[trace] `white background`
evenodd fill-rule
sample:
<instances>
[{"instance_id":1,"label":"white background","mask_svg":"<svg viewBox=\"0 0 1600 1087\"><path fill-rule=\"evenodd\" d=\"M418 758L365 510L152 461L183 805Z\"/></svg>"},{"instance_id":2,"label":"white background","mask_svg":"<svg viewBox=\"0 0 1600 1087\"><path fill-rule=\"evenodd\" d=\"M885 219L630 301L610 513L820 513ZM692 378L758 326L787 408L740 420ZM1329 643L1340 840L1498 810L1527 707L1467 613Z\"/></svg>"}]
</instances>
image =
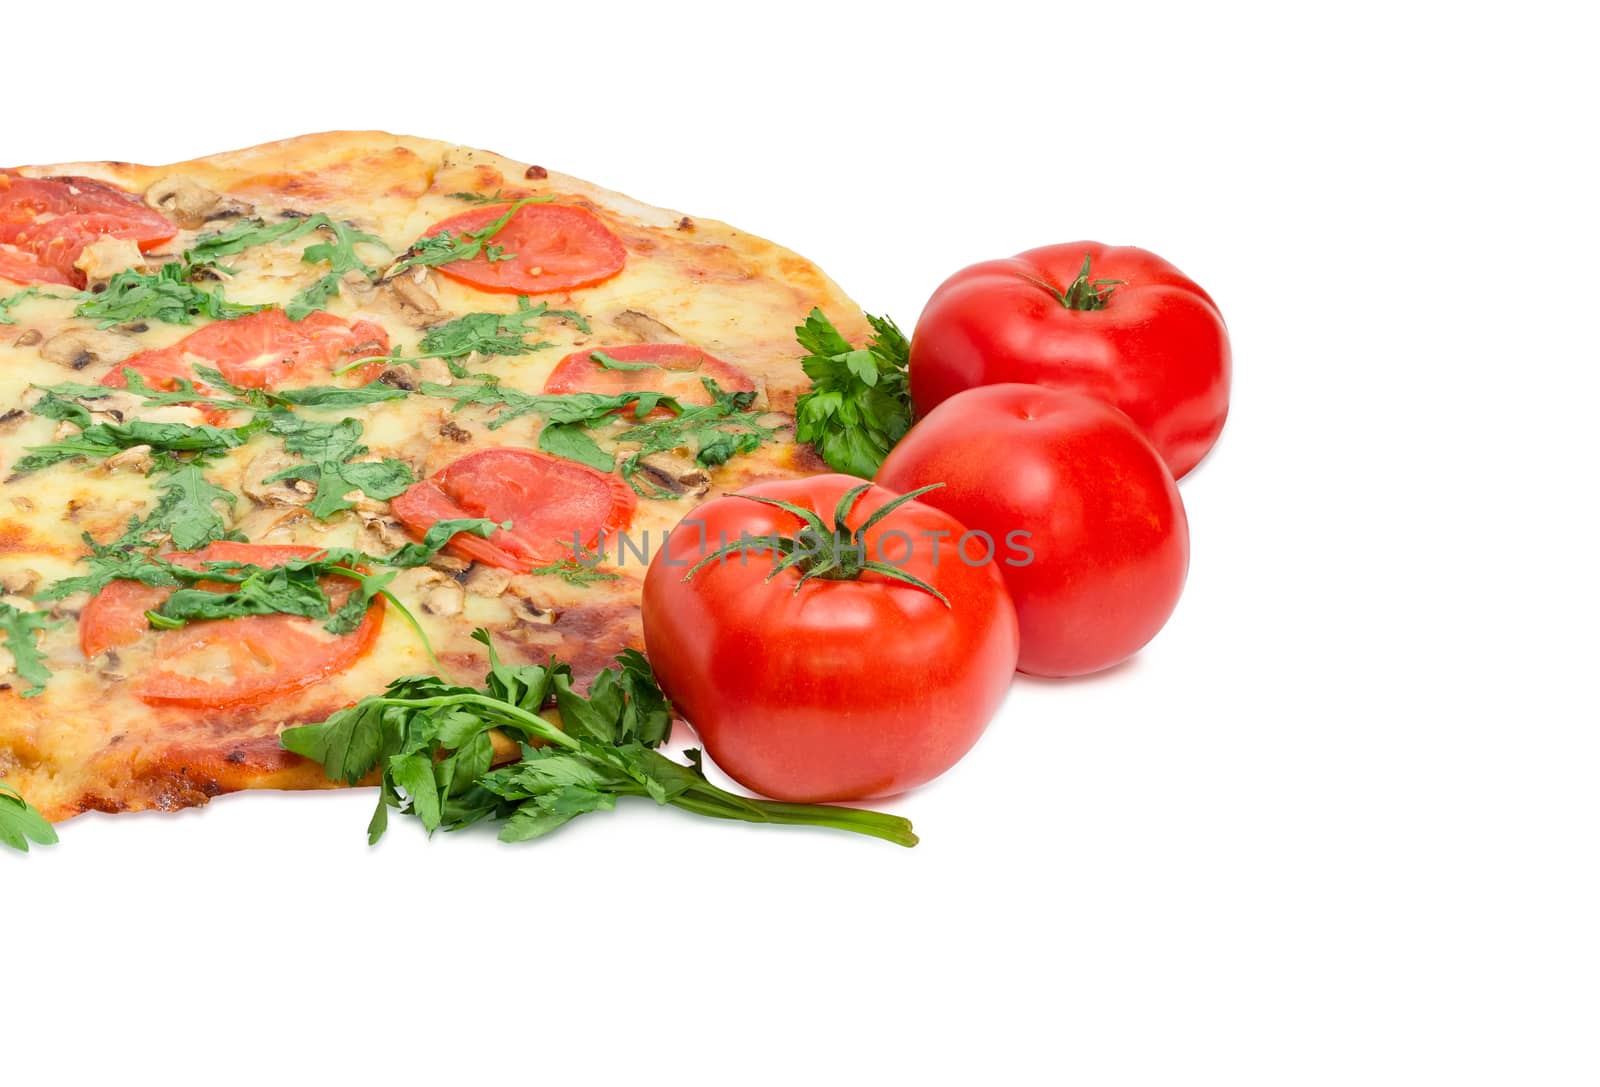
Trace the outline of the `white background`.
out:
<instances>
[{"instance_id":1,"label":"white background","mask_svg":"<svg viewBox=\"0 0 1600 1087\"><path fill-rule=\"evenodd\" d=\"M487 147L777 239L815 259L866 307L910 323L937 282L965 262L1087 237L1157 249L1208 287L1229 319L1237 363L1232 416L1220 446L1183 487L1194 539L1190 584L1172 624L1133 665L1082 683L1020 682L979 748L944 780L890 805L914 818L924 844L912 851L826 833L726 826L634 806L526 848L499 848L489 836L424 837L403 824L375 851L363 844L371 794L232 797L182 816L86 817L65 824L59 848L0 860L0 1064L17 1084L160 1080L493 1079L509 1082L959 1082L1129 1084L1592 1084L1600 1077L1595 660L1596 179L1592 40L1545 5L1264 5L1260 9L1100 4L909 6L893 17L865 4L547 6L481 2L451 7L215 4L193 18L155 9L27 4L7 8L0 162L105 158L163 162L324 128L381 127Z\"/></svg>"}]
</instances>

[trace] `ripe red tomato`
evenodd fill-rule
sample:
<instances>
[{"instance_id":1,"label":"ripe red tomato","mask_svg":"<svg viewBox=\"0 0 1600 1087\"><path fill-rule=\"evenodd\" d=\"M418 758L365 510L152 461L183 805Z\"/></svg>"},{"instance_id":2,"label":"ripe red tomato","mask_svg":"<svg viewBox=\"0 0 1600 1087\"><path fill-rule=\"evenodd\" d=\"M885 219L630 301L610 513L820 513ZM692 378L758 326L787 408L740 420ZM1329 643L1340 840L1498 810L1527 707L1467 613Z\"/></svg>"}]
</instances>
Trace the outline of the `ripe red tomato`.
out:
<instances>
[{"instance_id":1,"label":"ripe red tomato","mask_svg":"<svg viewBox=\"0 0 1600 1087\"><path fill-rule=\"evenodd\" d=\"M664 690L698 734L712 759L743 786L780 800L814 802L855 800L891 794L922 784L948 769L974 745L1006 692L1017 654L1017 622L999 572L992 564L967 565L937 543L963 532L951 517L915 500L890 508L897 495L849 476L826 475L760 484L708 502L686 517L654 556L643 588L643 626L648 655ZM715 557L719 548L742 537L793 537L815 517L823 527L812 539L814 561L781 562L772 551L744 550ZM836 524L849 530L837 551L822 544ZM861 570L852 544L858 539L864 556L879 567ZM919 579L927 589L887 575L887 570ZM829 553L842 557L845 568L825 569Z\"/></svg>"},{"instance_id":2,"label":"ripe red tomato","mask_svg":"<svg viewBox=\"0 0 1600 1087\"><path fill-rule=\"evenodd\" d=\"M494 530L488 538L459 532L447 547L454 555L522 573L575 554L575 544L589 550L597 545L601 535L628 527L635 508L635 493L620 479L575 462L525 448L501 447L472 452L392 499L392 513L419 538L437 521L483 517L512 527Z\"/></svg>"},{"instance_id":3,"label":"ripe red tomato","mask_svg":"<svg viewBox=\"0 0 1600 1087\"><path fill-rule=\"evenodd\" d=\"M517 209L506 224L492 236L477 257L439 265L438 272L485 291L524 294L547 293L592 285L615 276L625 266L626 248L597 216L580 207L551 204L528 204ZM504 205L486 205L451 217L433 225L424 234L425 238L447 230L457 237L487 229L508 211Z\"/></svg>"},{"instance_id":4,"label":"ripe red tomato","mask_svg":"<svg viewBox=\"0 0 1600 1087\"><path fill-rule=\"evenodd\" d=\"M208 708L262 704L311 685L350 666L370 649L380 630L385 603L380 596L373 601L359 627L345 635L331 634L315 619L276 614L194 622L176 630L152 631L145 613L159 607L174 590L117 579L88 602L80 616L79 643L86 658L153 637L155 650L149 664L133 681L133 692L144 701ZM270 567L319 554L316 548L223 542L214 543L199 551L166 555L172 563L198 570L207 562L236 562ZM346 600L355 582L330 576L321 582L335 610ZM203 587L222 589L221 583L202 583Z\"/></svg>"},{"instance_id":5,"label":"ripe red tomato","mask_svg":"<svg viewBox=\"0 0 1600 1087\"><path fill-rule=\"evenodd\" d=\"M1146 250L1081 242L1038 248L1008 259L981 262L955 273L936 290L918 321L910 348L910 390L919 418L962 389L1011 381L1047 385L1086 393L1117 406L1140 427L1162 455L1175 478L1181 478L1208 452L1221 432L1228 411L1231 358L1226 326L1211 296L1169 263Z\"/></svg>"},{"instance_id":6,"label":"ripe red tomato","mask_svg":"<svg viewBox=\"0 0 1600 1087\"><path fill-rule=\"evenodd\" d=\"M921 499L992 539L1017 611L1021 632L1020 670L1045 676L1073 676L1108 668L1134 654L1158 632L1174 610L1185 580L1189 555L1187 521L1178 489L1156 450L1123 413L1095 398L1040 386L1006 384L981 387L957 395L921 420L887 457L877 477L886 487L899 491L944 482Z\"/></svg>"}]
</instances>

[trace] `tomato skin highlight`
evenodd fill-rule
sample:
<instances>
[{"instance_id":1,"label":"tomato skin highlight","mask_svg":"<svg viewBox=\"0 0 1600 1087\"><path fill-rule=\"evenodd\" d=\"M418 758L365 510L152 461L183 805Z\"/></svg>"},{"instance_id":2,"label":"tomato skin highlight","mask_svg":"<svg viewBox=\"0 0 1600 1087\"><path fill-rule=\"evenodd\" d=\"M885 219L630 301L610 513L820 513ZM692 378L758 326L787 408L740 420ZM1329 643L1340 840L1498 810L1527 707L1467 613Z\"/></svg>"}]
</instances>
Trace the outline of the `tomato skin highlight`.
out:
<instances>
[{"instance_id":1,"label":"tomato skin highlight","mask_svg":"<svg viewBox=\"0 0 1600 1087\"><path fill-rule=\"evenodd\" d=\"M1093 397L1039 386L1008 384L983 386L954 396L918 423L887 457L877 478L893 490L907 490L938 481L947 485L922 497L972 529L990 533L1001 549L1000 565L1015 605L1021 630L1020 671L1043 676L1077 676L1108 668L1132 656L1156 635L1175 609L1185 581L1189 557L1188 523L1176 484L1154 447L1122 412ZM1023 559L1022 549L1005 547L1009 533L1020 530L1031 534L1019 543L1033 554L1030 561L1012 566L1006 556Z\"/></svg>"},{"instance_id":2,"label":"tomato skin highlight","mask_svg":"<svg viewBox=\"0 0 1600 1087\"><path fill-rule=\"evenodd\" d=\"M692 345L675 343L642 343L629 345L591 347L572 352L562 358L546 380L544 392L550 394L589 392L610 395L631 391L665 393L685 404L708 405L714 401L700 380L708 377L727 393L755 391L755 384L744 371ZM649 368L636 370L608 369L592 360L596 351L620 362L631 364L647 364Z\"/></svg>"},{"instance_id":3,"label":"tomato skin highlight","mask_svg":"<svg viewBox=\"0 0 1600 1087\"><path fill-rule=\"evenodd\" d=\"M501 446L470 453L409 488L391 501L391 511L419 539L436 521L479 517L512 524L510 529L499 528L486 538L463 532L453 537L447 549L460 557L521 573L574 555L574 537L587 550L597 546L600 536L627 528L637 503L633 490L619 478L571 461L528 449Z\"/></svg>"},{"instance_id":4,"label":"tomato skin highlight","mask_svg":"<svg viewBox=\"0 0 1600 1087\"><path fill-rule=\"evenodd\" d=\"M484 291L523 294L549 293L593 285L617 275L626 263L627 251L620 239L596 216L583 208L554 204L528 204L516 210L507 224L488 240L484 252L469 260L459 260L437 266L440 273ZM505 205L483 205L434 224L422 236L430 237L447 230L455 237L485 229L506 213ZM489 260L488 245L496 247L511 259Z\"/></svg>"},{"instance_id":5,"label":"tomato skin highlight","mask_svg":"<svg viewBox=\"0 0 1600 1087\"><path fill-rule=\"evenodd\" d=\"M781 800L803 802L849 801L894 794L925 783L952 767L976 742L1004 696L1016 664L1018 637L1015 615L999 573L992 564L970 566L954 559L948 541L936 562L930 533L962 534L961 526L944 513L914 501L891 513L864 541L872 558L881 543L895 560L908 548L894 532L909 538L909 555L899 567L941 590L951 607L925 591L868 571L858 580L810 579L795 592L801 574L793 566L767 581L774 560L770 552L733 555L705 566L685 582L687 570L726 539L794 533L801 525L795 515L744 498L727 495L705 503L686 517L654 556L643 587L643 625L647 651L659 681L719 767L753 791ZM841 496L863 481L841 474L755 484L740 493L780 499L819 512L828 522ZM873 486L846 520L853 529L896 494Z\"/></svg>"},{"instance_id":6,"label":"tomato skin highlight","mask_svg":"<svg viewBox=\"0 0 1600 1087\"><path fill-rule=\"evenodd\" d=\"M155 655L151 666L133 680L133 692L144 702L211 708L260 705L310 686L332 674L344 670L369 651L380 630L385 606L382 597L374 599L360 625L348 634L333 637L322 632L318 621L296 616L267 614L189 623L181 629L155 631ZM173 590L130 581L113 581L86 605L80 615L79 644L86 657L135 643L151 633L145 612L160 606ZM198 570L205 562L238 562L270 567L321 553L313 547L258 545L219 541L195 552L164 555L172 563ZM229 658L235 672L231 682L213 682L185 672L185 665L214 649ZM333 577L322 580L335 609L347 597L350 579ZM222 583L201 583L206 588L223 589Z\"/></svg>"},{"instance_id":7,"label":"tomato skin highlight","mask_svg":"<svg viewBox=\"0 0 1600 1087\"><path fill-rule=\"evenodd\" d=\"M919 418L965 388L1019 381L1084 392L1117 406L1141 428L1166 461L1175 478L1183 478L1212 447L1226 422L1231 378L1231 353L1225 323L1210 296L1169 262L1143 249L1080 242L1033 249L1008 259L983 262L958 271L937 288L918 321L910 348L910 389ZM1090 279L1125 281L1111 288L1103 309L1070 310L1051 292L1065 291L1080 273L1086 256L1090 259Z\"/></svg>"},{"instance_id":8,"label":"tomato skin highlight","mask_svg":"<svg viewBox=\"0 0 1600 1087\"><path fill-rule=\"evenodd\" d=\"M85 286L85 276L75 266L85 247L104 237L130 239L144 252L177 235L176 226L131 193L96 179L72 176L33 178L0 170L0 247L12 247L10 252L0 248L0 275L17 282Z\"/></svg>"}]
</instances>

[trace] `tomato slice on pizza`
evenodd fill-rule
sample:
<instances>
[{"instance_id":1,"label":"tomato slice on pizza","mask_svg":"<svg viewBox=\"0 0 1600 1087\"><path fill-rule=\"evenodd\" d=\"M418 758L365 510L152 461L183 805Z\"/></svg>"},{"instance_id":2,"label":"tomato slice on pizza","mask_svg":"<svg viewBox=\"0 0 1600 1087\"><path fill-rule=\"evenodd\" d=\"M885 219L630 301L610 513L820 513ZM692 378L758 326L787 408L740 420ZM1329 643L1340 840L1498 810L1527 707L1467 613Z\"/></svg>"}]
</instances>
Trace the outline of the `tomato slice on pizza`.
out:
<instances>
[{"instance_id":1,"label":"tomato slice on pizza","mask_svg":"<svg viewBox=\"0 0 1600 1087\"><path fill-rule=\"evenodd\" d=\"M138 353L114 369L103 380L104 385L121 388L128 385L124 370L133 369L152 387L166 392L176 388L179 379L192 381L200 392L212 392L194 369L195 364L210 366L235 386L265 390L314 384L326 380L353 361L369 357L379 359L389 352L389 336L384 328L369 321L348 322L324 311L316 311L299 321L290 320L281 309L271 309L207 325L167 348ZM362 381L376 377L383 365L377 361L355 372Z\"/></svg>"},{"instance_id":2,"label":"tomato slice on pizza","mask_svg":"<svg viewBox=\"0 0 1600 1087\"><path fill-rule=\"evenodd\" d=\"M622 480L569 460L522 448L492 448L469 454L391 500L391 510L407 529L420 537L437 521L480 517L511 525L484 538L469 534L457 534L448 546L454 555L521 573L574 555L574 547L594 548L602 535L629 526L635 507L635 494Z\"/></svg>"},{"instance_id":3,"label":"tomato slice on pizza","mask_svg":"<svg viewBox=\"0 0 1600 1087\"><path fill-rule=\"evenodd\" d=\"M159 213L145 206L136 196L107 183L84 177L31 178L0 171L0 276L17 282L85 286L85 275L75 266L85 247L105 237L133 240L145 252L177 235L177 227Z\"/></svg>"},{"instance_id":4,"label":"tomato slice on pizza","mask_svg":"<svg viewBox=\"0 0 1600 1087\"><path fill-rule=\"evenodd\" d=\"M586 349L570 353L561 359L545 383L544 392L554 394L584 393L613 394L629 391L663 392L684 404L708 405L713 401L702 381L709 378L727 392L748 392L756 387L746 372L692 345L676 343L645 343Z\"/></svg>"},{"instance_id":5,"label":"tomato slice on pizza","mask_svg":"<svg viewBox=\"0 0 1600 1087\"><path fill-rule=\"evenodd\" d=\"M85 606L80 616L79 644L86 657L133 645L148 637L155 639L149 664L131 681L134 694L145 702L207 707L257 705L307 687L350 666L370 649L382 625L383 598L375 598L358 628L346 635L331 634L319 620L287 615L257 615L193 622L177 630L152 631L146 613L160 606L173 590L121 579L111 583ZM216 542L199 551L165 556L172 563L198 570L207 562L234 562L269 567L320 554L318 548ZM351 578L329 577L321 582L335 611L348 597L355 583ZM202 582L198 586L222 591L226 584Z\"/></svg>"},{"instance_id":6,"label":"tomato slice on pizza","mask_svg":"<svg viewBox=\"0 0 1600 1087\"><path fill-rule=\"evenodd\" d=\"M493 234L475 257L439 265L438 272L485 291L524 294L548 293L593 285L614 276L623 269L628 254L620 239L595 215L579 207L550 204L529 204L516 209L504 226ZM432 237L446 231L458 238L486 230L507 212L503 205L487 205L454 216L430 226L423 237Z\"/></svg>"}]
</instances>

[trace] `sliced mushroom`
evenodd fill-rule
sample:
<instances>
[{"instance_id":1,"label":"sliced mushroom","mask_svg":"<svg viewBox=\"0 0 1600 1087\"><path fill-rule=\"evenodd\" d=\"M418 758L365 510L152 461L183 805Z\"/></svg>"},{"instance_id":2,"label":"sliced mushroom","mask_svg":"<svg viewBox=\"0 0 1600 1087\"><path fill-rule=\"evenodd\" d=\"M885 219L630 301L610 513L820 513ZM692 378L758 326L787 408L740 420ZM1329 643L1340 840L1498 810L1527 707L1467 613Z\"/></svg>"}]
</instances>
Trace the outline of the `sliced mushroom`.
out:
<instances>
[{"instance_id":1,"label":"sliced mushroom","mask_svg":"<svg viewBox=\"0 0 1600 1087\"><path fill-rule=\"evenodd\" d=\"M254 457L247 467L240 487L245 494L260 505L280 507L296 507L308 504L316 492L315 484L307 480L280 480L270 483L264 482L267 478L298 463L280 449L268 448Z\"/></svg>"},{"instance_id":2,"label":"sliced mushroom","mask_svg":"<svg viewBox=\"0 0 1600 1087\"><path fill-rule=\"evenodd\" d=\"M81 370L94 363L117 363L129 358L140 350L139 342L128 336L105 330L78 328L61 332L44 343L40 349L41 355L47 360L74 370Z\"/></svg>"},{"instance_id":3,"label":"sliced mushroom","mask_svg":"<svg viewBox=\"0 0 1600 1087\"><path fill-rule=\"evenodd\" d=\"M365 515L358 512L362 522L363 549L372 552L393 552L411 541L398 521L389 517Z\"/></svg>"},{"instance_id":4,"label":"sliced mushroom","mask_svg":"<svg viewBox=\"0 0 1600 1087\"><path fill-rule=\"evenodd\" d=\"M393 306L406 321L414 327L423 328L436 323L449 316L449 312L442 307L437 297L437 287L428 268L418 267L389 280L384 281L383 288Z\"/></svg>"},{"instance_id":5,"label":"sliced mushroom","mask_svg":"<svg viewBox=\"0 0 1600 1087\"><path fill-rule=\"evenodd\" d=\"M142 444L129 447L105 459L102 463L103 472L111 472L133 470L146 475L153 466L152 446Z\"/></svg>"},{"instance_id":6,"label":"sliced mushroom","mask_svg":"<svg viewBox=\"0 0 1600 1087\"><path fill-rule=\"evenodd\" d=\"M85 247L75 263L75 267L84 273L88 287L91 291L102 288L118 273L131 269L142 268L144 264L143 254L134 240L112 237L103 237Z\"/></svg>"},{"instance_id":7,"label":"sliced mushroom","mask_svg":"<svg viewBox=\"0 0 1600 1087\"><path fill-rule=\"evenodd\" d=\"M449 554L441 553L434 556L428 563L429 568L445 573L453 577L464 575L471 565L471 562Z\"/></svg>"},{"instance_id":8,"label":"sliced mushroom","mask_svg":"<svg viewBox=\"0 0 1600 1087\"><path fill-rule=\"evenodd\" d=\"M430 571L426 582L419 588L419 606L425 613L445 617L449 617L461 614L465 600L465 593L463 587L451 577Z\"/></svg>"},{"instance_id":9,"label":"sliced mushroom","mask_svg":"<svg viewBox=\"0 0 1600 1087\"><path fill-rule=\"evenodd\" d=\"M39 572L30 568L21 568L0 573L0 589L9 594L24 596L32 592L41 580L41 576Z\"/></svg>"},{"instance_id":10,"label":"sliced mushroom","mask_svg":"<svg viewBox=\"0 0 1600 1087\"><path fill-rule=\"evenodd\" d=\"M475 595L492 598L500 596L505 593L511 581L511 574L505 570L476 563L468 573L464 583L466 591Z\"/></svg>"},{"instance_id":11,"label":"sliced mushroom","mask_svg":"<svg viewBox=\"0 0 1600 1087\"><path fill-rule=\"evenodd\" d=\"M145 201L151 207L167 215L184 229L197 229L210 220L237 216L250 213L253 209L249 204L215 192L191 178L180 175L171 175L152 184L145 193Z\"/></svg>"},{"instance_id":12,"label":"sliced mushroom","mask_svg":"<svg viewBox=\"0 0 1600 1087\"><path fill-rule=\"evenodd\" d=\"M380 373L377 380L398 389L409 391L415 391L417 387L417 382L415 374L409 367L388 367Z\"/></svg>"},{"instance_id":13,"label":"sliced mushroom","mask_svg":"<svg viewBox=\"0 0 1600 1087\"><path fill-rule=\"evenodd\" d=\"M22 347L35 346L42 342L43 338L43 334L37 329L28 329L20 334L13 342L13 346Z\"/></svg>"},{"instance_id":14,"label":"sliced mushroom","mask_svg":"<svg viewBox=\"0 0 1600 1087\"><path fill-rule=\"evenodd\" d=\"M700 496L709 489L710 479L708 472L691 459L672 452L660 452L640 456L637 466L659 487L676 495Z\"/></svg>"},{"instance_id":15,"label":"sliced mushroom","mask_svg":"<svg viewBox=\"0 0 1600 1087\"><path fill-rule=\"evenodd\" d=\"M676 342L681 339L674 330L648 313L632 309L627 309L612 315L610 320L613 325L637 337L640 341L649 343Z\"/></svg>"},{"instance_id":16,"label":"sliced mushroom","mask_svg":"<svg viewBox=\"0 0 1600 1087\"><path fill-rule=\"evenodd\" d=\"M556 614L554 609L539 604L527 597L513 593L507 595L506 599L509 604L512 615L519 623L541 626L549 626L555 622Z\"/></svg>"}]
</instances>

